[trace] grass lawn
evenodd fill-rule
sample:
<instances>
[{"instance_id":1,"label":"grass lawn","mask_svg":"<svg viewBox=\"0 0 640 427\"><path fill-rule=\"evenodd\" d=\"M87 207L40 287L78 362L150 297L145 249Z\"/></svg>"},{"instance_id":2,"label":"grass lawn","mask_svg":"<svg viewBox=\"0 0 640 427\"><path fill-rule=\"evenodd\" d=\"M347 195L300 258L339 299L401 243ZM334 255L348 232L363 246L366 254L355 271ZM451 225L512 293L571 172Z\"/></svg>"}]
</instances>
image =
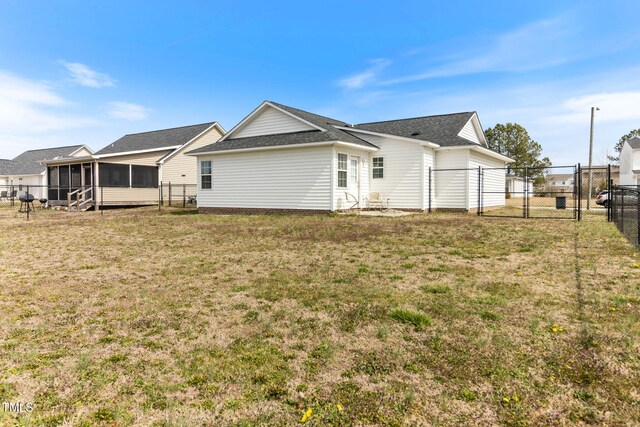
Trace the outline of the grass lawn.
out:
<instances>
[{"instance_id":1,"label":"grass lawn","mask_svg":"<svg viewBox=\"0 0 640 427\"><path fill-rule=\"evenodd\" d=\"M0 410L0 425L87 426L153 425L158 426L232 425L330 425L562 425L584 423L640 424L640 256L611 225L598 218L583 222L490 218L445 214L421 215L401 218L228 216L198 215L145 209L108 211L104 217L91 213L38 212L29 223L13 214L0 217L0 402L34 402L34 412L18 415Z\"/></svg>"}]
</instances>

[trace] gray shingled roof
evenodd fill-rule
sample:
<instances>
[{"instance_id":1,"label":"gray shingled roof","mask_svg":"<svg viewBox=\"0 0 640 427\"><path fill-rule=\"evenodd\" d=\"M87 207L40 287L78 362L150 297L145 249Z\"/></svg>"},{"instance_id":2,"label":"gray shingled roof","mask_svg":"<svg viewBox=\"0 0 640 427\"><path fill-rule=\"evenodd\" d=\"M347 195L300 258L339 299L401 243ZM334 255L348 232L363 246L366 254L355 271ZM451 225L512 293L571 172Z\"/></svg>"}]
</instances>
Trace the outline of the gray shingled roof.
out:
<instances>
[{"instance_id":1,"label":"gray shingled roof","mask_svg":"<svg viewBox=\"0 0 640 427\"><path fill-rule=\"evenodd\" d=\"M340 129L335 127L346 127L422 140L435 143L444 146L474 146L478 145L457 135L475 113L469 112L377 122L350 125L342 121L322 116L274 102L266 101L326 131L312 131L270 135L262 135L244 138L231 138L188 152L192 153L201 153L239 149L301 144L326 141L342 141L364 146L378 148L377 146L359 137L358 133Z\"/></svg>"},{"instance_id":2,"label":"gray shingled roof","mask_svg":"<svg viewBox=\"0 0 640 427\"><path fill-rule=\"evenodd\" d=\"M640 149L640 138L634 137L635 138L631 138L626 141L631 147L633 149Z\"/></svg>"},{"instance_id":3,"label":"gray shingled roof","mask_svg":"<svg viewBox=\"0 0 640 427\"><path fill-rule=\"evenodd\" d=\"M126 135L95 153L96 155L113 154L134 151L150 150L182 145L188 142L214 124L215 122L206 123L162 130Z\"/></svg>"},{"instance_id":4,"label":"gray shingled roof","mask_svg":"<svg viewBox=\"0 0 640 427\"><path fill-rule=\"evenodd\" d=\"M15 163L11 160L7 159L0 159L0 176L9 175L9 171L14 167L15 167Z\"/></svg>"},{"instance_id":5,"label":"gray shingled roof","mask_svg":"<svg viewBox=\"0 0 640 427\"><path fill-rule=\"evenodd\" d=\"M38 162L45 160L51 160L60 157L65 157L69 156L74 152L83 147L83 145L73 145L71 146L57 147L33 150L28 150L11 160L11 165L7 165L7 171L2 173L6 175L25 175L38 174L44 172L46 168Z\"/></svg>"},{"instance_id":6,"label":"gray shingled roof","mask_svg":"<svg viewBox=\"0 0 640 427\"><path fill-rule=\"evenodd\" d=\"M432 142L444 146L476 145L474 143L466 139L459 137L458 134L475 113L473 112L463 112L450 114L420 117L386 121L357 124L352 127L373 132L388 134Z\"/></svg>"},{"instance_id":7,"label":"gray shingled roof","mask_svg":"<svg viewBox=\"0 0 640 427\"><path fill-rule=\"evenodd\" d=\"M335 140L330 137L327 132L318 131L306 131L283 134L264 135L224 140L189 152L187 153L203 153L263 147L294 145L302 145L310 143L327 142Z\"/></svg>"}]
</instances>

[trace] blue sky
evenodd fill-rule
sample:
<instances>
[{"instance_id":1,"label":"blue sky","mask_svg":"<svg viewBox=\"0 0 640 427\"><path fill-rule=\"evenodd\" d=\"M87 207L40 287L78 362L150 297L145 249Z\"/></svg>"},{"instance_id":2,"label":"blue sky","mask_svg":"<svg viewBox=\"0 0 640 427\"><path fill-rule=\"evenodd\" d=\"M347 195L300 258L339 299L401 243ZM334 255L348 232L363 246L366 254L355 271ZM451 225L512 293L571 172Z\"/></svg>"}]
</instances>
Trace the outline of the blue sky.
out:
<instances>
[{"instance_id":1,"label":"blue sky","mask_svg":"<svg viewBox=\"0 0 640 427\"><path fill-rule=\"evenodd\" d=\"M597 106L594 160L602 163L620 136L640 126L640 1L548 1L526 2L502 1L413 1L233 2L52 1L0 0L0 158L10 158L27 149L84 143L97 150L125 134L217 120L229 130L265 98L354 123L471 110L477 111L485 129L498 123L517 122L525 126L556 165L587 162L590 106Z\"/></svg>"}]
</instances>

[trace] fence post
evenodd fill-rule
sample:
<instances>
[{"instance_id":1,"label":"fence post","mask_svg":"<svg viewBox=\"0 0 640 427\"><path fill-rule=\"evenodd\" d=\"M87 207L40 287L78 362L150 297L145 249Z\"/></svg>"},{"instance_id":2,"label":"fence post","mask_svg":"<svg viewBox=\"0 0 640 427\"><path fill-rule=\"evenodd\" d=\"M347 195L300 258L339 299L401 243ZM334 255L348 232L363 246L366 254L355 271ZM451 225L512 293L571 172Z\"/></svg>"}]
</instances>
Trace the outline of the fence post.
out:
<instances>
[{"instance_id":1,"label":"fence post","mask_svg":"<svg viewBox=\"0 0 640 427\"><path fill-rule=\"evenodd\" d=\"M171 182L169 182L168 187L168 204L170 208L172 205L172 187Z\"/></svg>"},{"instance_id":2,"label":"fence post","mask_svg":"<svg viewBox=\"0 0 640 427\"><path fill-rule=\"evenodd\" d=\"M103 195L103 191L104 187L101 186L100 189L100 205L99 207L100 211L100 215L103 216L104 214L103 202L104 200Z\"/></svg>"},{"instance_id":3,"label":"fence post","mask_svg":"<svg viewBox=\"0 0 640 427\"><path fill-rule=\"evenodd\" d=\"M621 194L621 202L620 217L619 221L620 225L620 231L624 233L624 225L625 221L624 212L624 202L625 196L623 188L620 192Z\"/></svg>"},{"instance_id":4,"label":"fence post","mask_svg":"<svg viewBox=\"0 0 640 427\"><path fill-rule=\"evenodd\" d=\"M524 187L523 208L523 218L528 218L528 168L529 167L525 166L524 175Z\"/></svg>"},{"instance_id":5,"label":"fence post","mask_svg":"<svg viewBox=\"0 0 640 427\"><path fill-rule=\"evenodd\" d=\"M428 212L431 213L432 211L432 193L431 195L432 189L432 167L429 167L428 172L429 183L428 186Z\"/></svg>"},{"instance_id":6,"label":"fence post","mask_svg":"<svg viewBox=\"0 0 640 427\"><path fill-rule=\"evenodd\" d=\"M636 205L636 239L637 239L635 243L636 247L640 242L640 200L639 193L635 191Z\"/></svg>"},{"instance_id":7,"label":"fence post","mask_svg":"<svg viewBox=\"0 0 640 427\"><path fill-rule=\"evenodd\" d=\"M611 168L611 164L607 164L607 188L608 192L607 193L608 197L607 210L607 221L610 222L612 221L612 206L611 208L612 202L612 189Z\"/></svg>"},{"instance_id":8,"label":"fence post","mask_svg":"<svg viewBox=\"0 0 640 427\"><path fill-rule=\"evenodd\" d=\"M578 197L578 207L577 205L578 213L578 221L581 221L582 217L582 209L581 211L582 203L582 172L581 165L582 164L578 163L578 175L577 179L578 185L577 189Z\"/></svg>"},{"instance_id":9,"label":"fence post","mask_svg":"<svg viewBox=\"0 0 640 427\"><path fill-rule=\"evenodd\" d=\"M186 208L186 184L183 184L183 196L182 207L183 209Z\"/></svg>"},{"instance_id":10,"label":"fence post","mask_svg":"<svg viewBox=\"0 0 640 427\"><path fill-rule=\"evenodd\" d=\"M481 189L482 171L482 167L478 165L478 181L477 196L478 202L477 211L477 215L480 216L482 211Z\"/></svg>"},{"instance_id":11,"label":"fence post","mask_svg":"<svg viewBox=\"0 0 640 427\"><path fill-rule=\"evenodd\" d=\"M32 203L32 201L30 201L30 196L29 185L27 185L26 188L26 193L25 198L26 202L27 214L27 220L31 219L30 218L30 203Z\"/></svg>"}]
</instances>

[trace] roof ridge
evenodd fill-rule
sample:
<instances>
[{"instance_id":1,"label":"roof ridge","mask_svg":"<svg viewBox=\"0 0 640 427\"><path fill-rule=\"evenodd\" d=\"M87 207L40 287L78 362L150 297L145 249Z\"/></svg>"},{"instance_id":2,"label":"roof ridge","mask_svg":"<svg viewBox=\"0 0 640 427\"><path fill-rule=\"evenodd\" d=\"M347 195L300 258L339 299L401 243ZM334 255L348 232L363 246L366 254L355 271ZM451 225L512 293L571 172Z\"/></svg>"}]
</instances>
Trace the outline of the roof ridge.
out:
<instances>
[{"instance_id":1,"label":"roof ridge","mask_svg":"<svg viewBox=\"0 0 640 427\"><path fill-rule=\"evenodd\" d=\"M431 115L413 117L398 119L369 122L365 122L356 124L353 125L356 126L370 124L383 123L400 121L420 119L426 118L437 117L451 116L455 115L472 114L476 113L476 111L468 111L464 112L451 113Z\"/></svg>"},{"instance_id":2,"label":"roof ridge","mask_svg":"<svg viewBox=\"0 0 640 427\"><path fill-rule=\"evenodd\" d=\"M197 124L180 126L175 127L156 130L140 132L136 133L125 134L124 136L128 136L146 134L151 133L162 132L166 131L179 129L193 127L205 125L212 125L217 123L217 121L212 121L214 122L205 122Z\"/></svg>"},{"instance_id":3,"label":"roof ridge","mask_svg":"<svg viewBox=\"0 0 640 427\"><path fill-rule=\"evenodd\" d=\"M285 107L285 109L288 109L297 111L317 117L323 119L336 122L344 123L346 124L347 123L342 120L340 120L326 116L324 116L311 112L294 107L293 107L276 102L275 101L267 100L266 102L273 104L280 107ZM332 123L327 123L330 124Z\"/></svg>"},{"instance_id":4,"label":"roof ridge","mask_svg":"<svg viewBox=\"0 0 640 427\"><path fill-rule=\"evenodd\" d=\"M44 148L27 150L20 154L23 154L27 152L29 152L40 151L58 149L76 147L81 147L87 145L85 144L75 144L73 145L60 146Z\"/></svg>"}]
</instances>

